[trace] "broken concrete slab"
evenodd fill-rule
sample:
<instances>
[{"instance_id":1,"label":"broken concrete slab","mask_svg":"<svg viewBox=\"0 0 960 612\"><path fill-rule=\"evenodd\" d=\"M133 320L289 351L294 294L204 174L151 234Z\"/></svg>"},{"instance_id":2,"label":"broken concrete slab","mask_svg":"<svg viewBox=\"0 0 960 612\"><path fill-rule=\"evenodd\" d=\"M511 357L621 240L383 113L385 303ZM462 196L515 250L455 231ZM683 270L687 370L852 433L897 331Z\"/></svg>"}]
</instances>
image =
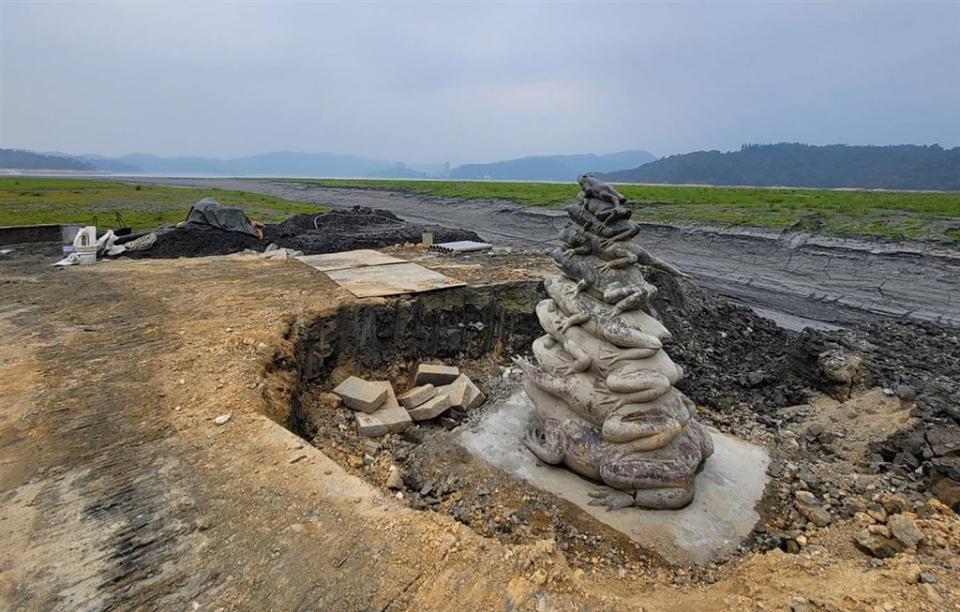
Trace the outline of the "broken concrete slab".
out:
<instances>
[{"instance_id":1,"label":"broken concrete slab","mask_svg":"<svg viewBox=\"0 0 960 612\"><path fill-rule=\"evenodd\" d=\"M443 393L434 397L423 404L415 408L408 411L409 416L414 420L419 421L435 418L452 407L449 397Z\"/></svg>"},{"instance_id":2,"label":"broken concrete slab","mask_svg":"<svg viewBox=\"0 0 960 612\"><path fill-rule=\"evenodd\" d=\"M697 479L696 496L688 506L678 510L645 510L632 507L614 511L588 504L592 498L588 495L602 485L581 477L566 468L543 465L520 441L535 410L522 389L490 410L479 423L460 432L460 443L475 456L502 470L573 503L590 515L675 564L706 564L736 550L741 541L748 537L759 518L755 508L762 496L768 478L766 474L770 459L765 449L726 435L711 431L716 451L705 463Z\"/></svg>"},{"instance_id":3,"label":"broken concrete slab","mask_svg":"<svg viewBox=\"0 0 960 612\"><path fill-rule=\"evenodd\" d=\"M413 388L399 396L399 401L404 408L411 409L419 406L437 395L437 389L431 384L425 384Z\"/></svg>"},{"instance_id":4,"label":"broken concrete slab","mask_svg":"<svg viewBox=\"0 0 960 612\"><path fill-rule=\"evenodd\" d=\"M415 377L414 385L432 384L436 386L449 384L456 380L460 374L459 369L455 366L448 366L440 364L419 364Z\"/></svg>"},{"instance_id":5,"label":"broken concrete slab","mask_svg":"<svg viewBox=\"0 0 960 612\"><path fill-rule=\"evenodd\" d=\"M460 375L451 383L438 387L438 394L446 395L449 401L451 407L456 407L461 408L465 405L467 397L467 386L464 375Z\"/></svg>"},{"instance_id":6,"label":"broken concrete slab","mask_svg":"<svg viewBox=\"0 0 960 612\"><path fill-rule=\"evenodd\" d=\"M385 393L385 399L380 408L371 414L360 412L354 412L360 435L370 437L382 436L388 433L394 433L401 432L412 424L412 419L405 409L400 406L390 382L376 382L370 384L375 385Z\"/></svg>"},{"instance_id":7,"label":"broken concrete slab","mask_svg":"<svg viewBox=\"0 0 960 612\"><path fill-rule=\"evenodd\" d=\"M463 409L471 409L477 407L485 400L485 396L469 377L464 374L460 374L454 381L447 385L439 386L438 393L446 394L450 399L451 406Z\"/></svg>"},{"instance_id":8,"label":"broken concrete slab","mask_svg":"<svg viewBox=\"0 0 960 612\"><path fill-rule=\"evenodd\" d=\"M475 408L482 404L486 399L486 397L473 381L467 378L467 393L466 402L463 408L467 410L470 410Z\"/></svg>"},{"instance_id":9,"label":"broken concrete slab","mask_svg":"<svg viewBox=\"0 0 960 612\"><path fill-rule=\"evenodd\" d=\"M390 383L380 383L370 382L354 376L350 376L333 389L333 393L339 396L347 406L353 409L367 413L372 413L381 407L388 395L388 391L384 384L390 387Z\"/></svg>"}]
</instances>

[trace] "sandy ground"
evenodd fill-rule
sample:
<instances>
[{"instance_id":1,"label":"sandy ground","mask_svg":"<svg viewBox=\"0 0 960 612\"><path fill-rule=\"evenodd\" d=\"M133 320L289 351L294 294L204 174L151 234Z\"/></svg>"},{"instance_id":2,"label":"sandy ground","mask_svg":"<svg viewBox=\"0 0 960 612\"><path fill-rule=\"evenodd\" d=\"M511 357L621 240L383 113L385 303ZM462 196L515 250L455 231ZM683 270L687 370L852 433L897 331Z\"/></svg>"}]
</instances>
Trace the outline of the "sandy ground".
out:
<instances>
[{"instance_id":1,"label":"sandy ground","mask_svg":"<svg viewBox=\"0 0 960 612\"><path fill-rule=\"evenodd\" d=\"M644 224L637 240L649 250L694 274L699 284L742 302L795 330L807 325L844 324L890 316L960 325L960 252L923 243L878 243L801 234L777 234ZM507 201L443 199L380 191L326 188L308 184L245 179L204 179L136 178L136 182L230 189L266 194L291 200L340 207L359 205L388 209L416 223L432 223L472 229L491 242L522 247L550 247L567 220L562 212L516 205Z\"/></svg>"},{"instance_id":2,"label":"sandy ground","mask_svg":"<svg viewBox=\"0 0 960 612\"><path fill-rule=\"evenodd\" d=\"M749 555L720 567L714 584L684 583L684 568L621 574L614 570L589 573L573 569L549 538L520 546L481 536L445 515L408 508L353 475L270 419L285 416L296 381L284 364L293 358L290 334L300 323L354 301L347 293L298 263L239 256L159 261L117 261L90 267L59 269L49 267L57 248L41 253L0 260L0 398L0 608L9 610L120 609L370 610L403 609L609 609L682 610L724 609L935 610L960 609L958 593L955 554L939 562L936 584L917 583L916 572L930 561L908 554L878 564L856 550L849 539L855 526L843 523L824 530L817 546L789 555L778 550ZM937 525L957 537L956 515L936 509ZM218 415L231 415L223 426L213 422Z\"/></svg>"}]
</instances>

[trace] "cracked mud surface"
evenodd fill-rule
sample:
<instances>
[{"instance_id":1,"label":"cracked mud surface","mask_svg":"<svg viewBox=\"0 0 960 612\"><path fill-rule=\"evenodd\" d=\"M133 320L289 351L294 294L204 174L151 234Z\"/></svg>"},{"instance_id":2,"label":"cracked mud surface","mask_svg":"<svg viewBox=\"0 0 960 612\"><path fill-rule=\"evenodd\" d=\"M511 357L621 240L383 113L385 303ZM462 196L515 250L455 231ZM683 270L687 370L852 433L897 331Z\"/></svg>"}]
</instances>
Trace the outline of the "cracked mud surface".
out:
<instances>
[{"instance_id":1,"label":"cracked mud surface","mask_svg":"<svg viewBox=\"0 0 960 612\"><path fill-rule=\"evenodd\" d=\"M643 224L638 239L648 250L692 273L701 285L749 305L791 327L821 323L841 325L884 318L900 318L960 325L960 254L956 250L920 243L876 243L798 234L783 235ZM326 188L308 184L246 179L137 179L138 182L154 182L167 185L204 186L241 190L334 207L366 206L391 210L408 221L468 228L494 243L527 248L554 247L557 234L567 221L560 211L526 207L504 201L439 199L382 191Z\"/></svg>"}]
</instances>

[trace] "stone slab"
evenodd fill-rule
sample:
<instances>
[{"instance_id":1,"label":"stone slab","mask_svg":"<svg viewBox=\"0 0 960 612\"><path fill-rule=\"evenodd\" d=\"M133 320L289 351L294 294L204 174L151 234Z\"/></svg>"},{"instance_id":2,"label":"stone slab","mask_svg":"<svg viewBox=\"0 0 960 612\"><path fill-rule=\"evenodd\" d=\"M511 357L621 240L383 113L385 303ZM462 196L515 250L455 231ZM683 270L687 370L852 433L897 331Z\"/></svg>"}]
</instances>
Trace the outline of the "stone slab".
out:
<instances>
[{"instance_id":1,"label":"stone slab","mask_svg":"<svg viewBox=\"0 0 960 612\"><path fill-rule=\"evenodd\" d=\"M452 407L449 397L444 394L440 394L421 405L408 411L410 418L417 421L432 419L440 415Z\"/></svg>"},{"instance_id":2,"label":"stone slab","mask_svg":"<svg viewBox=\"0 0 960 612\"><path fill-rule=\"evenodd\" d=\"M706 462L696 481L696 495L691 504L680 510L649 510L632 507L615 511L588 505L590 492L596 490L599 484L581 477L564 467L544 465L519 442L535 408L522 389L490 410L476 425L461 430L458 441L473 455L504 471L529 482L539 488L571 502L593 517L629 537L643 547L659 554L669 562L677 564L705 564L731 553L749 535L760 517L754 508L762 497L767 480L768 454L765 449L735 438L711 431L716 451Z\"/></svg>"},{"instance_id":3,"label":"stone slab","mask_svg":"<svg viewBox=\"0 0 960 612\"><path fill-rule=\"evenodd\" d=\"M450 399L451 407L455 407L467 410L475 408L481 404L485 399L484 395L471 379L464 374L460 374L454 381L449 384L438 387L438 393L446 394Z\"/></svg>"},{"instance_id":4,"label":"stone slab","mask_svg":"<svg viewBox=\"0 0 960 612\"><path fill-rule=\"evenodd\" d=\"M431 384L416 386L400 396L399 401L404 408L411 409L419 406L437 395L437 389Z\"/></svg>"},{"instance_id":5,"label":"stone slab","mask_svg":"<svg viewBox=\"0 0 960 612\"><path fill-rule=\"evenodd\" d=\"M405 260L387 255L374 250L362 249L342 252L300 256L296 259L322 272L360 267L406 263Z\"/></svg>"},{"instance_id":6,"label":"stone slab","mask_svg":"<svg viewBox=\"0 0 960 612\"><path fill-rule=\"evenodd\" d=\"M414 385L432 384L436 386L449 384L455 381L460 375L459 369L455 366L448 366L440 364L419 364L415 376Z\"/></svg>"},{"instance_id":7,"label":"stone slab","mask_svg":"<svg viewBox=\"0 0 960 612\"><path fill-rule=\"evenodd\" d=\"M400 406L390 382L371 382L386 393L386 398L381 408L370 414L359 412L354 413L357 421L360 435L370 437L382 436L388 433L394 433L401 432L412 424L412 419L405 409Z\"/></svg>"},{"instance_id":8,"label":"stone slab","mask_svg":"<svg viewBox=\"0 0 960 612\"><path fill-rule=\"evenodd\" d=\"M395 263L387 265L377 265L333 270L325 272L327 276L359 298L419 293L448 288L465 286L466 283L414 263Z\"/></svg>"},{"instance_id":9,"label":"stone slab","mask_svg":"<svg viewBox=\"0 0 960 612\"><path fill-rule=\"evenodd\" d=\"M370 382L354 376L350 376L333 389L333 393L341 397L346 405L353 409L367 413L371 413L380 408L387 397L388 392L381 383Z\"/></svg>"}]
</instances>

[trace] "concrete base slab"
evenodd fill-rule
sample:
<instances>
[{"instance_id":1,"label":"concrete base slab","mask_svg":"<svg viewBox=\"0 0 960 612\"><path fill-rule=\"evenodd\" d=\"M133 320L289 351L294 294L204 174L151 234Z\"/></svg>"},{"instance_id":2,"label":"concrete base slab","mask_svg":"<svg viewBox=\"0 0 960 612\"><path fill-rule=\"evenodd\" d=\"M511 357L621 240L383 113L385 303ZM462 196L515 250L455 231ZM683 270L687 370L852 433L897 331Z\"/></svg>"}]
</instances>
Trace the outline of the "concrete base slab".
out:
<instances>
[{"instance_id":1,"label":"concrete base slab","mask_svg":"<svg viewBox=\"0 0 960 612\"><path fill-rule=\"evenodd\" d=\"M765 449L735 438L711 431L716 451L706 462L696 481L696 496L691 504L681 510L646 510L632 507L616 511L589 505L590 495L600 484L581 477L566 468L543 464L519 442L535 409L522 389L487 413L479 423L460 432L460 443L475 456L502 470L573 503L598 520L626 535L642 546L660 555L669 562L683 565L708 563L736 550L741 541L749 535L759 518L755 506L761 498L767 481L768 454Z\"/></svg>"}]
</instances>

